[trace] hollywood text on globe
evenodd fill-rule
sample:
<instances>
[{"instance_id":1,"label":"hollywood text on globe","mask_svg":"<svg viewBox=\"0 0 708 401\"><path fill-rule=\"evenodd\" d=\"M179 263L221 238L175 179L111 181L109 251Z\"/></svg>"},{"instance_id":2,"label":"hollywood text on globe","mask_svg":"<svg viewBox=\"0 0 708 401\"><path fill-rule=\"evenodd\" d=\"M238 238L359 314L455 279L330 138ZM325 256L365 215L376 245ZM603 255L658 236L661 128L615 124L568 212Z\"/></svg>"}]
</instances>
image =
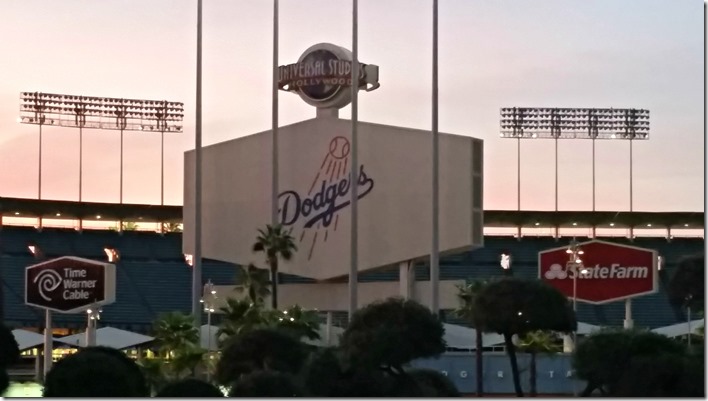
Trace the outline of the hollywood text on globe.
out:
<instances>
[{"instance_id":1,"label":"hollywood text on globe","mask_svg":"<svg viewBox=\"0 0 708 401\"><path fill-rule=\"evenodd\" d=\"M285 91L298 93L305 102L318 108L326 109L331 108L338 109L347 105L351 100L351 91L343 88L351 88L353 84L352 79L354 64L351 51L329 43L319 43L308 48L299 59L297 63L279 66L277 72L278 88ZM379 87L378 76L378 66L357 62L358 69L356 87L368 91L373 91Z\"/></svg>"}]
</instances>

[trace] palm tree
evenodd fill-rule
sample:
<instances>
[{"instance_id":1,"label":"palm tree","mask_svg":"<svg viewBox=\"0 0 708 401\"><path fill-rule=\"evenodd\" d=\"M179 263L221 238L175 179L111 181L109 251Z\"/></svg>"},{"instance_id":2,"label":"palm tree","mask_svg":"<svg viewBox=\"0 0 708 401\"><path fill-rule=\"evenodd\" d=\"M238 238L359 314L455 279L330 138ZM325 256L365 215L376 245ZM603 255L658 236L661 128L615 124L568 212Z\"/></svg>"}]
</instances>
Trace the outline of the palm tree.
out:
<instances>
[{"instance_id":1,"label":"palm tree","mask_svg":"<svg viewBox=\"0 0 708 401\"><path fill-rule=\"evenodd\" d=\"M552 332L542 330L538 330L527 333L522 337L520 338L519 349L529 353L531 358L530 363L529 381L530 381L530 396L536 396L537 390L537 380L536 357L538 353L546 353L551 354L561 351L562 347L558 342L558 337Z\"/></svg>"},{"instance_id":2,"label":"palm tree","mask_svg":"<svg viewBox=\"0 0 708 401\"><path fill-rule=\"evenodd\" d=\"M271 285L267 270L258 268L252 264L250 264L246 267L242 266L239 267L241 280L241 284L236 286L236 291L247 292L248 300L252 303L262 305L264 301L271 293L269 286Z\"/></svg>"},{"instance_id":3,"label":"palm tree","mask_svg":"<svg viewBox=\"0 0 708 401\"><path fill-rule=\"evenodd\" d=\"M487 283L481 280L476 280L467 284L458 286L458 297L462 306L455 311L456 315L470 323L475 330L476 338L475 337L476 372L477 396L481 397L483 393L483 333L477 318L477 314L475 310L475 301L476 297L482 289Z\"/></svg>"},{"instance_id":4,"label":"palm tree","mask_svg":"<svg viewBox=\"0 0 708 401\"><path fill-rule=\"evenodd\" d=\"M285 332L300 340L304 337L310 340L316 340L320 339L319 329L320 325L319 318L316 311L306 310L298 305L296 305L278 314L275 324L276 328L281 329Z\"/></svg>"},{"instance_id":5,"label":"palm tree","mask_svg":"<svg viewBox=\"0 0 708 401\"><path fill-rule=\"evenodd\" d=\"M223 312L222 322L216 335L221 345L229 337L241 334L254 329L271 325L275 319L273 315L274 311L267 311L263 309L261 304L254 303L249 300L238 300L231 298L227 298L225 306L221 307L219 311Z\"/></svg>"},{"instance_id":6,"label":"palm tree","mask_svg":"<svg viewBox=\"0 0 708 401\"><path fill-rule=\"evenodd\" d=\"M267 225L265 230L259 228L256 241L253 245L253 252L264 252L266 256L266 261L271 270L272 290L272 309L277 310L278 262L280 258L287 261L291 259L297 248L294 242L294 238L290 235L290 231L285 231L280 223L273 225Z\"/></svg>"},{"instance_id":7,"label":"palm tree","mask_svg":"<svg viewBox=\"0 0 708 401\"><path fill-rule=\"evenodd\" d=\"M167 359L174 357L175 353L190 346L196 345L199 341L199 330L195 326L193 317L177 312L169 312L155 322L154 333L154 337L160 348L160 353Z\"/></svg>"}]
</instances>

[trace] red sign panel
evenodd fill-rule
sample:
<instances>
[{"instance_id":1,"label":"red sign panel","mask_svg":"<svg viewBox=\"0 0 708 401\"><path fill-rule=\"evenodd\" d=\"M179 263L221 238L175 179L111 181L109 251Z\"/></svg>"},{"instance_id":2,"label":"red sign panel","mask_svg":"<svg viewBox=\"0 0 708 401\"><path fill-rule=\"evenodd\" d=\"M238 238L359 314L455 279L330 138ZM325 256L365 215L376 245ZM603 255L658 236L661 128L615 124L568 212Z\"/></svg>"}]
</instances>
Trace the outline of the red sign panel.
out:
<instances>
[{"instance_id":1,"label":"red sign panel","mask_svg":"<svg viewBox=\"0 0 708 401\"><path fill-rule=\"evenodd\" d=\"M573 298L574 286L578 300L596 304L600 304L656 292L658 288L656 265L657 253L653 250L595 240L578 244L583 253L579 256L583 263L578 267L567 252L568 247L556 248L539 252L539 278L556 288L570 298Z\"/></svg>"},{"instance_id":2,"label":"red sign panel","mask_svg":"<svg viewBox=\"0 0 708 401\"><path fill-rule=\"evenodd\" d=\"M113 303L115 299L115 265L74 257L62 257L27 267L25 278L25 304L65 313L81 311L93 305L99 306Z\"/></svg>"}]
</instances>

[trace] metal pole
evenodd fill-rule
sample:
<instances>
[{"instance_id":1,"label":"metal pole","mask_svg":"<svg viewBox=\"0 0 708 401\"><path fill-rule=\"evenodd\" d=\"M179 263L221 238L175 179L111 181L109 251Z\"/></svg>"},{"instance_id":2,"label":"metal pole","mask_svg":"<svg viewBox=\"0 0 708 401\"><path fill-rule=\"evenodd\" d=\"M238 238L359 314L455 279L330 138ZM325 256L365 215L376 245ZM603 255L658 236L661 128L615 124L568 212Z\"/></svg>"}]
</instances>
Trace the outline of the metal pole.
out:
<instances>
[{"instance_id":1,"label":"metal pole","mask_svg":"<svg viewBox=\"0 0 708 401\"><path fill-rule=\"evenodd\" d=\"M165 133L164 129L164 125L163 124L163 128L161 131L161 201L160 205L164 205L164 133Z\"/></svg>"},{"instance_id":2,"label":"metal pole","mask_svg":"<svg viewBox=\"0 0 708 401\"><path fill-rule=\"evenodd\" d=\"M438 0L433 0L433 10L432 79L432 171L432 245L430 262L431 304L431 310L435 315L439 315L439 164L438 119Z\"/></svg>"},{"instance_id":3,"label":"metal pole","mask_svg":"<svg viewBox=\"0 0 708 401\"><path fill-rule=\"evenodd\" d=\"M633 299L629 298L625 300L625 313L624 328L627 329L632 329L633 327L632 312L632 300Z\"/></svg>"},{"instance_id":4,"label":"metal pole","mask_svg":"<svg viewBox=\"0 0 708 401\"><path fill-rule=\"evenodd\" d=\"M273 225L279 223L278 214L279 163L278 138L278 118L279 108L278 87L279 75L278 62L279 34L278 30L279 26L279 0L274 0L273 7L273 58L272 73L273 75L272 88L272 180L271 221ZM277 281L277 277L272 277L271 280Z\"/></svg>"},{"instance_id":5,"label":"metal pole","mask_svg":"<svg viewBox=\"0 0 708 401\"><path fill-rule=\"evenodd\" d=\"M520 145L520 137L517 137L517 210L521 211L520 210L521 196L521 182L520 178L521 174Z\"/></svg>"},{"instance_id":6,"label":"metal pole","mask_svg":"<svg viewBox=\"0 0 708 401\"><path fill-rule=\"evenodd\" d=\"M358 58L358 0L353 0L352 5L352 74L351 87L352 95L351 118L351 208L350 238L351 242L350 247L350 267L348 284L349 298L348 318L350 322L358 306L358 184L358 172L359 168L358 153L358 134L357 130L358 114L359 65Z\"/></svg>"},{"instance_id":7,"label":"metal pole","mask_svg":"<svg viewBox=\"0 0 708 401\"><path fill-rule=\"evenodd\" d=\"M121 125L120 136L120 193L119 191L120 204L124 203L123 202L123 167L124 159L123 161L124 143L124 130Z\"/></svg>"},{"instance_id":8,"label":"metal pole","mask_svg":"<svg viewBox=\"0 0 708 401\"><path fill-rule=\"evenodd\" d=\"M44 343L44 374L45 378L52 366L53 359L52 358L53 345L52 330L52 322L51 311L47 309L45 312L45 320Z\"/></svg>"},{"instance_id":9,"label":"metal pole","mask_svg":"<svg viewBox=\"0 0 708 401\"><path fill-rule=\"evenodd\" d=\"M42 198L42 191L41 193L42 185L42 130L42 124L40 119L39 130L39 149L38 172L38 199L41 200Z\"/></svg>"},{"instance_id":10,"label":"metal pole","mask_svg":"<svg viewBox=\"0 0 708 401\"><path fill-rule=\"evenodd\" d=\"M79 202L83 201L82 200L82 167L83 143L82 136L83 138L82 131L82 127L80 124L79 129L80 138L80 142L79 169Z\"/></svg>"},{"instance_id":11,"label":"metal pole","mask_svg":"<svg viewBox=\"0 0 708 401\"><path fill-rule=\"evenodd\" d=\"M207 312L207 354L209 358L209 361L211 361L211 332L212 334L211 325L211 307L214 305L208 305L209 308ZM211 367L212 366L208 365L206 371L206 377L208 383L211 379ZM200 329L200 333L202 332Z\"/></svg>"},{"instance_id":12,"label":"metal pole","mask_svg":"<svg viewBox=\"0 0 708 401\"><path fill-rule=\"evenodd\" d=\"M195 212L194 245L192 287L192 313L197 327L201 327L201 307L200 303L202 256L202 141L202 0L198 0L197 7L197 48L196 81L196 116L195 139Z\"/></svg>"},{"instance_id":13,"label":"metal pole","mask_svg":"<svg viewBox=\"0 0 708 401\"><path fill-rule=\"evenodd\" d=\"M554 140L555 146L555 211L558 211L558 180L559 182L558 175L558 134L556 134L556 136Z\"/></svg>"},{"instance_id":14,"label":"metal pole","mask_svg":"<svg viewBox=\"0 0 708 401\"><path fill-rule=\"evenodd\" d=\"M595 156L595 142L596 140L594 136L592 139L592 211L596 211L596 177Z\"/></svg>"},{"instance_id":15,"label":"metal pole","mask_svg":"<svg viewBox=\"0 0 708 401\"><path fill-rule=\"evenodd\" d=\"M42 186L42 127L44 120L44 116L42 115L39 120L40 121L39 128L39 155L38 178L38 199L41 200L42 198L42 194L41 190ZM43 223L43 219L40 213L38 225L41 230Z\"/></svg>"},{"instance_id":16,"label":"metal pole","mask_svg":"<svg viewBox=\"0 0 708 401\"><path fill-rule=\"evenodd\" d=\"M633 210L633 159L632 161L633 155L633 140L634 139L630 138L629 143L629 176L630 174L629 181L629 211L632 212Z\"/></svg>"}]
</instances>

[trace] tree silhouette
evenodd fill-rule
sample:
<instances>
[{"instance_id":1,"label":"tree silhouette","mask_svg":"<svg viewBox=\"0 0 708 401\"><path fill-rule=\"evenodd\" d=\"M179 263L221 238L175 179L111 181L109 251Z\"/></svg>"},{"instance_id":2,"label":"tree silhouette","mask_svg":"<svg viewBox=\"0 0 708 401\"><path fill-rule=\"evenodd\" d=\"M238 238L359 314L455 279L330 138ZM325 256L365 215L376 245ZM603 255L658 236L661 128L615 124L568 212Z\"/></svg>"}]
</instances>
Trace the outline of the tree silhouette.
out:
<instances>
[{"instance_id":1,"label":"tree silhouette","mask_svg":"<svg viewBox=\"0 0 708 401\"><path fill-rule=\"evenodd\" d=\"M561 332L570 332L576 329L577 325L574 313L566 297L558 290L538 280L527 280L516 278L503 278L491 282L482 289L475 299L475 310L479 315L479 323L485 332L496 332L504 337L506 349L510 359L514 385L517 396L523 396L520 381L515 346L512 340L514 335L521 336L535 330L549 330Z\"/></svg>"},{"instance_id":2,"label":"tree silhouette","mask_svg":"<svg viewBox=\"0 0 708 401\"><path fill-rule=\"evenodd\" d=\"M291 259L293 255L298 249L294 242L294 238L290 235L290 231L285 231L280 223L275 225L266 225L266 229L259 229L257 238L252 248L254 252L261 252L265 253L267 263L271 270L272 290L272 309L278 309L277 295L278 279L278 264L280 258L287 261Z\"/></svg>"},{"instance_id":3,"label":"tree silhouette","mask_svg":"<svg viewBox=\"0 0 708 401\"><path fill-rule=\"evenodd\" d=\"M426 307L414 301L397 298L390 298L386 300L374 302L355 312L349 325L343 334L340 343L351 363L375 369L383 368L395 375L404 375L403 365L415 359L437 356L445 352L444 327L435 315Z\"/></svg>"},{"instance_id":4,"label":"tree silhouette","mask_svg":"<svg viewBox=\"0 0 708 401\"><path fill-rule=\"evenodd\" d=\"M475 310L475 299L482 289L487 283L481 280L474 281L457 287L459 291L457 295L462 305L455 311L456 315L460 317L472 325L475 330L475 341L476 347L475 351L476 361L476 387L477 396L483 396L483 334L479 320L479 314Z\"/></svg>"}]
</instances>

